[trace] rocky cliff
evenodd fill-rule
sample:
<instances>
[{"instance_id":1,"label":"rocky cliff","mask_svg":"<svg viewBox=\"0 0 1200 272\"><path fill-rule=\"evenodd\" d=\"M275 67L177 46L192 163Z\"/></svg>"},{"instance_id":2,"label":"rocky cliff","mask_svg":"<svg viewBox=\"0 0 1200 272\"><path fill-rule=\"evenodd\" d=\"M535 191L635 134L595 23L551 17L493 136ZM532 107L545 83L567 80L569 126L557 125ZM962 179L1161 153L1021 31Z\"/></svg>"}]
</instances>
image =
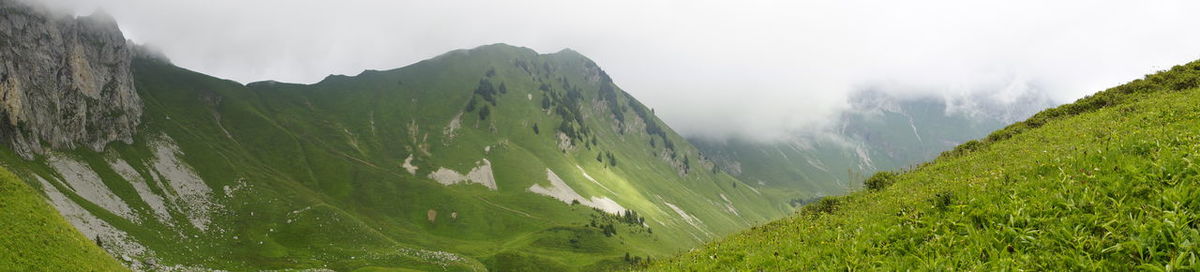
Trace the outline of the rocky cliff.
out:
<instances>
[{"instance_id":1,"label":"rocky cliff","mask_svg":"<svg viewBox=\"0 0 1200 272\"><path fill-rule=\"evenodd\" d=\"M126 41L113 19L102 13L81 17L58 14L14 0L0 0L0 57L0 137L16 152L27 158L43 153L47 149L71 149L84 146L99 151L112 141L131 141L142 114L142 103L135 89L130 66L134 50L133 44Z\"/></svg>"}]
</instances>

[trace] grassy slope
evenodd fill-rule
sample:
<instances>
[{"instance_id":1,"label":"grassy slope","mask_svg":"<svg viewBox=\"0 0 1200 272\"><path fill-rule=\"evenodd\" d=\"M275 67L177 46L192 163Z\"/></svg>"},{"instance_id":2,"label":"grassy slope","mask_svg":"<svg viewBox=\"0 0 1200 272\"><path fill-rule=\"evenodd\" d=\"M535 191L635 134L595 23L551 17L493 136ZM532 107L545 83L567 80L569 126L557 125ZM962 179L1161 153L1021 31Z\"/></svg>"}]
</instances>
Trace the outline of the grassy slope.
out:
<instances>
[{"instance_id":1,"label":"grassy slope","mask_svg":"<svg viewBox=\"0 0 1200 272\"><path fill-rule=\"evenodd\" d=\"M7 170L0 168L0 238L0 249L0 270L9 271L35 271L50 268L64 268L71 267L86 271L120 271L126 269L93 242L79 233L52 207L46 204L42 196Z\"/></svg>"},{"instance_id":2,"label":"grassy slope","mask_svg":"<svg viewBox=\"0 0 1200 272\"><path fill-rule=\"evenodd\" d=\"M584 270L625 266L624 255L664 257L714 238L781 216L790 210L783 201L764 198L740 181L715 171L700 158L697 150L668 128L659 137L648 134L634 111L641 105L617 88L615 97L626 122L615 121L608 103L600 103L598 67L573 51L542 55L524 48L494 45L470 50L460 50L400 69L366 72L356 76L331 76L313 85L262 82L242 85L150 60L136 60L134 66L138 89L146 105L142 128L133 145L116 143L103 153L79 150L64 154L87 164L117 196L133 207L145 223L129 222L85 201L69 190L61 190L90 212L126 232L154 252L160 263L237 270L329 267L337 270L407 268L426 270ZM183 152L182 158L204 181L224 208L213 215L214 227L207 232L193 228L173 209L174 222L157 222L131 185L109 168L105 158L122 158L144 177L154 176L148 167L154 160L153 144L166 134ZM566 203L526 191L532 184L548 185L545 169L551 169L582 196L606 196L646 218L647 227L621 223L590 208ZM554 109L564 102L569 90L578 90L580 119L571 126L590 130L568 151L559 150L555 131L564 118L541 107L541 97L554 97ZM498 191L474 184L443 186L425 176L442 166L465 174L483 158L491 160ZM481 78L508 88L489 108L491 116L481 121L478 110L463 112ZM51 180L57 175L44 158L27 162L0 151L0 159L14 166L22 176L38 175ZM694 226L665 205L669 201L701 220ZM675 143L676 159L664 159L663 136ZM617 235L609 237L588 223L615 224ZM400 166L410 155L420 169L414 176ZM461 127L448 137L444 129L462 112ZM686 155L692 171L682 176L671 163L681 163ZM450 262L424 250L448 252L463 257ZM596 156L610 153L619 160L616 167ZM724 199L729 198L738 213L725 210ZM432 222L426 218L431 209L440 215ZM604 186L585 180L584 171ZM660 144L651 147L651 136ZM540 134L531 130L538 123Z\"/></svg>"},{"instance_id":3,"label":"grassy slope","mask_svg":"<svg viewBox=\"0 0 1200 272\"><path fill-rule=\"evenodd\" d=\"M765 268L773 270L944 269L992 270L1022 269L1039 270L1167 270L1200 266L1196 244L1200 239L1200 166L1193 161L1200 148L1200 62L1193 62L1038 114L1028 120L996 132L981 142L969 142L930 163L898 176L894 184L879 191L862 191L810 205L797 215L750 230L673 259L654 264L650 270L679 270L696 271Z\"/></svg>"}]
</instances>

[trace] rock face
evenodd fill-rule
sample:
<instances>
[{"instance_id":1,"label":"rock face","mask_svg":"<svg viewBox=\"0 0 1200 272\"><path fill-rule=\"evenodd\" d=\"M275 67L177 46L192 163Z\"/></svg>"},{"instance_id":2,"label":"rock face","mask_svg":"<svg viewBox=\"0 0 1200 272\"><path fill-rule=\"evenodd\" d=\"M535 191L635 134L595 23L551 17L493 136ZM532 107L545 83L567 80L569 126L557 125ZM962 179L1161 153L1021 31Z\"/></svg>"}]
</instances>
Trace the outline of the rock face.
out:
<instances>
[{"instance_id":1,"label":"rock face","mask_svg":"<svg viewBox=\"0 0 1200 272\"><path fill-rule=\"evenodd\" d=\"M70 149L80 147L102 150L108 143L115 141L131 142L142 115L142 103L135 89L130 65L134 54L134 44L126 41L113 19L102 13L77 18L47 11L43 8L27 6L23 2L14 0L0 0L0 137L16 152L27 158L43 153L47 149Z\"/></svg>"}]
</instances>

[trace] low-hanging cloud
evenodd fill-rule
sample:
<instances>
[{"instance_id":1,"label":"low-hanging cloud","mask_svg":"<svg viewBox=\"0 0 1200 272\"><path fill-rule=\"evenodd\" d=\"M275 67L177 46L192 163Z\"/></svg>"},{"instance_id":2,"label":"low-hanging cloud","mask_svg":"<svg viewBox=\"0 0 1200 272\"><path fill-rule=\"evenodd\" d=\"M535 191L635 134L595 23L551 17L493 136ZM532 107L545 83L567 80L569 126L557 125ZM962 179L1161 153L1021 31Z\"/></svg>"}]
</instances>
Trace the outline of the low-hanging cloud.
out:
<instances>
[{"instance_id":1,"label":"low-hanging cloud","mask_svg":"<svg viewBox=\"0 0 1200 272\"><path fill-rule=\"evenodd\" d=\"M330 74L356 74L364 69L386 69L405 65L455 49L500 42L551 52L570 47L592 58L613 76L618 85L652 107L670 125L688 136L778 138L797 129L818 125L844 106L846 95L867 84L898 95L958 95L971 92L1017 92L1010 87L1034 85L1056 101L1066 102L1117 84L1200 57L1200 23L1191 13L1200 9L1197 1L952 1L556 1L440 1L148 0L41 0L47 4L84 14L101 7L115 17L130 39L158 47L177 65L242 82L269 80L312 83Z\"/></svg>"}]
</instances>

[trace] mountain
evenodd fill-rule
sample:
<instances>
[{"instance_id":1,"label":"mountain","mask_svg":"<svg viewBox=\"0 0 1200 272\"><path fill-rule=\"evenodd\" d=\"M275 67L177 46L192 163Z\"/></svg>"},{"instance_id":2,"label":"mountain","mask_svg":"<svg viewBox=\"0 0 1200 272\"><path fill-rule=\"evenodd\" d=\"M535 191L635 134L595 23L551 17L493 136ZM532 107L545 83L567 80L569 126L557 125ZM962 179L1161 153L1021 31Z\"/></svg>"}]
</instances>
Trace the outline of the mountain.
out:
<instances>
[{"instance_id":1,"label":"mountain","mask_svg":"<svg viewBox=\"0 0 1200 272\"><path fill-rule=\"evenodd\" d=\"M980 141L969 141L929 162L897 175L876 175L867 180L869 189L838 197L828 197L804 207L800 213L732 236L670 260L656 263L650 270L673 271L769 270L774 271L842 270L1028 270L1071 271L1190 270L1198 266L1196 241L1200 240L1200 167L1193 161L1200 148L1200 60L1143 78L1046 111L994 132Z\"/></svg>"},{"instance_id":2,"label":"mountain","mask_svg":"<svg viewBox=\"0 0 1200 272\"><path fill-rule=\"evenodd\" d=\"M825 128L795 132L788 138L775 141L760 141L736 138L719 140L696 138L688 139L694 144L721 169L742 180L785 193L780 197L789 198L792 205L802 205L823 196L839 195L860 187L864 179L877 171L894 171L933 159L939 154L967 141L982 138L992 131L1053 105L1049 99L1034 92L1026 92L1010 102L1004 103L983 95L960 97L925 96L897 97L875 88L853 93L849 98L849 108L840 112L835 120Z\"/></svg>"},{"instance_id":3,"label":"mountain","mask_svg":"<svg viewBox=\"0 0 1200 272\"><path fill-rule=\"evenodd\" d=\"M53 237L5 241L9 253L0 254L0 269L88 267L108 271L114 262L134 270L186 270L371 269L564 271L616 268L672 254L789 213L791 206L725 173L613 81L596 63L571 49L551 54L500 44L454 51L405 67L350 76L334 75L312 85L268 81L242 84L179 68L158 54L125 40L113 20L102 14L76 18L5 0L0 1L0 111L6 120L0 127L8 141L0 149L0 163L14 174L5 184L5 203L22 206L29 214L0 213L6 228L25 233L41 230ZM80 258L39 260L19 255L56 253ZM62 222L69 222L78 232L67 234ZM96 245L113 258L97 255Z\"/></svg>"}]
</instances>

